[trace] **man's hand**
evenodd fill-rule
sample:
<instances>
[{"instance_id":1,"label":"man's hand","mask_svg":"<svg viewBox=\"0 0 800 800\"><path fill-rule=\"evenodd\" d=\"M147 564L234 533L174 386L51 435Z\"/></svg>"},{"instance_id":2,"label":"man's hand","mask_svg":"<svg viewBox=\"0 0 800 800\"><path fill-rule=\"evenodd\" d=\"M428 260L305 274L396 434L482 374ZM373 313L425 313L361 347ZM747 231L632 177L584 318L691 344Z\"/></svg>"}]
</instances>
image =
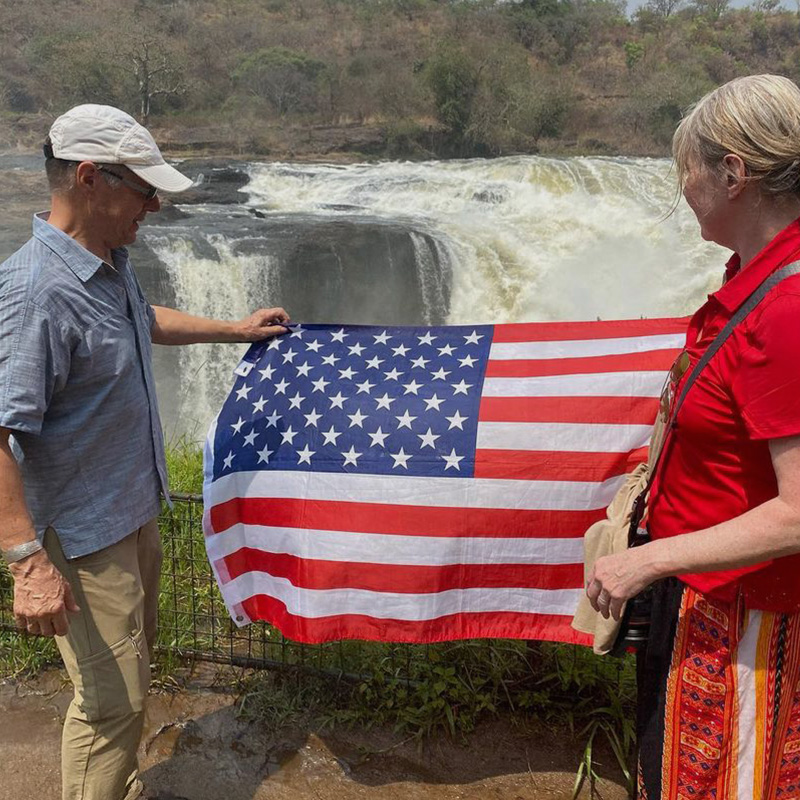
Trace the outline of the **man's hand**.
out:
<instances>
[{"instance_id":1,"label":"man's hand","mask_svg":"<svg viewBox=\"0 0 800 800\"><path fill-rule=\"evenodd\" d=\"M260 309L236 323L237 334L241 336L241 341L250 342L259 341L263 339L282 334L287 332L286 326L289 321L289 316L282 307L267 309Z\"/></svg>"},{"instance_id":2,"label":"man's hand","mask_svg":"<svg viewBox=\"0 0 800 800\"><path fill-rule=\"evenodd\" d=\"M26 630L32 634L40 634L45 636L66 635L69 624L68 614L80 611L69 584L51 562L45 551L42 550L20 561L9 564L9 569L14 579L14 613L17 627Z\"/></svg>"}]
</instances>

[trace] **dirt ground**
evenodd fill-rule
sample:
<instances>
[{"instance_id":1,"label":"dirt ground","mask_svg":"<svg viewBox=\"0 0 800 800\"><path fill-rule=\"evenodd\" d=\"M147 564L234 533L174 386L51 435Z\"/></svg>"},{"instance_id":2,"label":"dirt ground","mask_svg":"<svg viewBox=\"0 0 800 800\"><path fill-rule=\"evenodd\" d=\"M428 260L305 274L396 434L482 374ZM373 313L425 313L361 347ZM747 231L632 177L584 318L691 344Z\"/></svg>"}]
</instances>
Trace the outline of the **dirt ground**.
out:
<instances>
[{"instance_id":1,"label":"dirt ground","mask_svg":"<svg viewBox=\"0 0 800 800\"><path fill-rule=\"evenodd\" d=\"M481 725L464 744L442 736L419 745L387 730L342 729L317 731L293 727L270 732L263 723L243 720L236 713L236 696L220 686L219 674L208 668L200 668L179 692L156 691L150 699L144 736L139 755L142 774L149 795L168 800L384 800L570 800L581 749L577 743L556 740L537 726L512 726L508 721L494 720ZM61 722L72 693L62 672L52 670L31 682L0 682L0 797L4 800L59 800L59 748ZM601 777L595 795L606 800L625 800L621 776L607 753L598 755ZM580 795L587 799L590 793L586 785Z\"/></svg>"}]
</instances>

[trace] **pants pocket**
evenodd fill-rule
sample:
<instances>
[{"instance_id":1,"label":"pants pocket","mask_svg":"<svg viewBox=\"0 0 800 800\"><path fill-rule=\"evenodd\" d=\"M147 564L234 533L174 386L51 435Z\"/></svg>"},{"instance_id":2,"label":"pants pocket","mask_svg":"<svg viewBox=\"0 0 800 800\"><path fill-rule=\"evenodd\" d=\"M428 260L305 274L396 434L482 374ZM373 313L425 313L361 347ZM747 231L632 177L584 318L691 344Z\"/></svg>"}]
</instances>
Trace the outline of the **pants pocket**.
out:
<instances>
[{"instance_id":1,"label":"pants pocket","mask_svg":"<svg viewBox=\"0 0 800 800\"><path fill-rule=\"evenodd\" d=\"M142 629L137 629L106 649L77 661L77 676L72 676L75 687L75 705L87 721L94 721L142 712L150 681L149 656Z\"/></svg>"}]
</instances>

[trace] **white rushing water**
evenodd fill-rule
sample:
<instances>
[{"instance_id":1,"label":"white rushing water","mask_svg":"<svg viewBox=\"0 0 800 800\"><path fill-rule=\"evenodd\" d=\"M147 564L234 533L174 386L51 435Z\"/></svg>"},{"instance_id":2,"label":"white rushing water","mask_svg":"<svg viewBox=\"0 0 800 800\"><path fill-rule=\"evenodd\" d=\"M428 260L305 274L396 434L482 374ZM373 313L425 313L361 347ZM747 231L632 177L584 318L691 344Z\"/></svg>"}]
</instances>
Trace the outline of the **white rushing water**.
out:
<instances>
[{"instance_id":1,"label":"white rushing water","mask_svg":"<svg viewBox=\"0 0 800 800\"><path fill-rule=\"evenodd\" d=\"M702 241L694 217L683 200L670 216L675 196L675 175L664 159L513 157L493 160L349 165L249 164L250 179L241 200L260 215L338 220L373 220L407 228L414 250L420 302L418 321L437 319L435 304L440 303L443 275L451 274L449 323L457 323L677 316L692 312L719 283L726 254L720 248ZM190 230L197 241L198 231L212 257L204 258L188 245L180 225L150 229L145 240L166 267L178 307L193 313L230 319L250 312L265 297L292 310L291 297L280 297L280 266L267 257L234 247L231 239L214 231L214 208L186 207L204 220ZM166 420L181 419L180 429L202 434L224 398L238 354L229 345L181 348L179 398L170 397ZM337 322L337 309L333 301L322 318ZM235 226L227 225L227 236L236 238ZM252 239L252 229L240 236Z\"/></svg>"},{"instance_id":2,"label":"white rushing water","mask_svg":"<svg viewBox=\"0 0 800 800\"><path fill-rule=\"evenodd\" d=\"M367 213L376 217L404 221L411 227L434 235L453 267L450 323L669 316L687 314L718 284L725 255L718 247L702 242L694 216L682 200L673 215L667 216L675 199L675 178L667 159L514 157L501 159L416 163L387 163L346 166L269 164L251 165L250 205L266 211L288 211L337 216Z\"/></svg>"}]
</instances>

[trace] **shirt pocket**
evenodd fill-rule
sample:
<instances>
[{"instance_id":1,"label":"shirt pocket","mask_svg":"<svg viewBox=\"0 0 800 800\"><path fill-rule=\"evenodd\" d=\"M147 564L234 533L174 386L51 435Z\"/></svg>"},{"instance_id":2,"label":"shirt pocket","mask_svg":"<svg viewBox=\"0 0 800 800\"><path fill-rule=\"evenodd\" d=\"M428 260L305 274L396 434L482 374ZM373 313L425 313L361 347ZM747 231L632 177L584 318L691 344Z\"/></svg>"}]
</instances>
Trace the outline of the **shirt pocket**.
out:
<instances>
[{"instance_id":1,"label":"shirt pocket","mask_svg":"<svg viewBox=\"0 0 800 800\"><path fill-rule=\"evenodd\" d=\"M114 313L103 317L85 332L84 338L73 355L73 368L76 373L70 377L88 383L108 383L128 375L139 367L139 359L134 326L133 322L125 315Z\"/></svg>"}]
</instances>

